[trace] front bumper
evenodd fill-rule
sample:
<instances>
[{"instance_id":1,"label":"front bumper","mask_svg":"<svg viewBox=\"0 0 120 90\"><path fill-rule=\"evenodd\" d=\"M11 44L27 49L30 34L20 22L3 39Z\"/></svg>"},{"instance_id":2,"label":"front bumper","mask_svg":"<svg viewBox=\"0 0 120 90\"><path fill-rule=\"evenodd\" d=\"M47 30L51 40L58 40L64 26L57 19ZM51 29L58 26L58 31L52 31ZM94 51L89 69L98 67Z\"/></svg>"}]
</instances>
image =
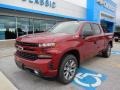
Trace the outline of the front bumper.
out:
<instances>
[{"instance_id":1,"label":"front bumper","mask_svg":"<svg viewBox=\"0 0 120 90\"><path fill-rule=\"evenodd\" d=\"M40 74L41 75L44 77L55 77L57 74L57 70L53 70L51 66L52 65L51 61L53 60L51 59L38 59L34 61L27 60L19 57L20 56L15 55L15 60L16 64L19 64L19 67L24 68L22 69L26 68L38 71Z\"/></svg>"}]
</instances>

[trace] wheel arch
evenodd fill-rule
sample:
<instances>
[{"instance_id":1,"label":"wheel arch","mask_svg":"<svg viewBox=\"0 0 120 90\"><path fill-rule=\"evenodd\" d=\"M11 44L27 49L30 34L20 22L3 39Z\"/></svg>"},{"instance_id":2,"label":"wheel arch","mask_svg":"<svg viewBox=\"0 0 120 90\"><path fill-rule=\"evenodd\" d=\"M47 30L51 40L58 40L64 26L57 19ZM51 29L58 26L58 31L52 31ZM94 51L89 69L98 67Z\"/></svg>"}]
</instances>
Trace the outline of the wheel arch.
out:
<instances>
[{"instance_id":1,"label":"wheel arch","mask_svg":"<svg viewBox=\"0 0 120 90\"><path fill-rule=\"evenodd\" d=\"M62 62L62 60L66 55L70 54L74 55L77 59L78 65L79 68L80 64L80 54L78 50L74 49L70 50L64 53L61 58L60 61L59 66L59 68Z\"/></svg>"}]
</instances>

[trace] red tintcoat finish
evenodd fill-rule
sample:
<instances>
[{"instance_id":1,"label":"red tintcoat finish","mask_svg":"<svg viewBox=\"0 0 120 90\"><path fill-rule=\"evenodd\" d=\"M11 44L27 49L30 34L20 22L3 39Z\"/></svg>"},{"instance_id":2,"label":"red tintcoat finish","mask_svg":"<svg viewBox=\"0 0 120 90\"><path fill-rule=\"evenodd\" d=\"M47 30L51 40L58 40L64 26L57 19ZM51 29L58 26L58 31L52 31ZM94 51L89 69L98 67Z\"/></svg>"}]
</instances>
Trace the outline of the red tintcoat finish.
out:
<instances>
[{"instance_id":1,"label":"red tintcoat finish","mask_svg":"<svg viewBox=\"0 0 120 90\"><path fill-rule=\"evenodd\" d=\"M44 43L55 42L56 44L57 45L53 48L46 48L42 49L38 47L21 46L24 48L24 50L21 51L24 52L25 52L37 54L46 53L52 55L52 58L50 59L38 59L34 61L32 61L21 58L15 54L15 60L20 62L21 63L26 67L31 69L40 71L42 74L43 75L49 77L53 77L57 75L57 72L59 68L61 58L65 55L64 54L72 50L75 50L79 52L80 60L80 62L84 62L83 61L88 59L96 55L101 51L105 49L110 41L112 41L112 34L104 33L100 25L101 30L101 34L87 37L88 38L83 38L81 32L82 34L82 28L85 24L86 23L92 23L90 22L81 21L82 23L78 31L75 35L63 34L65 33L52 34L47 32L39 34L23 36L16 39L16 41L30 43ZM25 50L26 47L28 49L33 49L33 51ZM50 64L54 66L53 67L52 69L48 66L50 66Z\"/></svg>"}]
</instances>

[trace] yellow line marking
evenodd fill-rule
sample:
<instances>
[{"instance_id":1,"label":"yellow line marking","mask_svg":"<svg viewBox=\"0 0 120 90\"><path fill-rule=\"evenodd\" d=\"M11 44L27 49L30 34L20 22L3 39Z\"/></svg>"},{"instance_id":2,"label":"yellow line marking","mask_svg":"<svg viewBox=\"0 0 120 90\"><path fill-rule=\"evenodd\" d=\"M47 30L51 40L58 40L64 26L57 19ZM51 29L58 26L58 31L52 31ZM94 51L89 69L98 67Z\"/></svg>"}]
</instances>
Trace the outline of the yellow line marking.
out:
<instances>
[{"instance_id":1,"label":"yellow line marking","mask_svg":"<svg viewBox=\"0 0 120 90\"><path fill-rule=\"evenodd\" d=\"M6 77L1 71L0 74L0 90L18 90Z\"/></svg>"}]
</instances>

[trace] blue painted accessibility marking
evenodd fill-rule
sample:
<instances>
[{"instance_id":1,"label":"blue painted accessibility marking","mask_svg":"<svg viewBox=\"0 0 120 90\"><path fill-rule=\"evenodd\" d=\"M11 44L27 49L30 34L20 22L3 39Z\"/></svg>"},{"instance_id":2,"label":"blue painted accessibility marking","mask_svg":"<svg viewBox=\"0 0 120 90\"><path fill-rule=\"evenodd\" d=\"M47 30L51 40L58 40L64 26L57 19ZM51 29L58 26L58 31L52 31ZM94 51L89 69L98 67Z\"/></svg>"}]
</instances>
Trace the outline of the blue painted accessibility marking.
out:
<instances>
[{"instance_id":1,"label":"blue painted accessibility marking","mask_svg":"<svg viewBox=\"0 0 120 90\"><path fill-rule=\"evenodd\" d=\"M112 55L120 55L120 51L112 51L112 53L111 51Z\"/></svg>"},{"instance_id":2,"label":"blue painted accessibility marking","mask_svg":"<svg viewBox=\"0 0 120 90\"><path fill-rule=\"evenodd\" d=\"M84 90L96 90L97 87L101 85L104 80L106 80L107 76L103 74L97 73L95 72L81 67L78 71L78 73L73 81L73 83L84 88L86 89Z\"/></svg>"}]
</instances>

